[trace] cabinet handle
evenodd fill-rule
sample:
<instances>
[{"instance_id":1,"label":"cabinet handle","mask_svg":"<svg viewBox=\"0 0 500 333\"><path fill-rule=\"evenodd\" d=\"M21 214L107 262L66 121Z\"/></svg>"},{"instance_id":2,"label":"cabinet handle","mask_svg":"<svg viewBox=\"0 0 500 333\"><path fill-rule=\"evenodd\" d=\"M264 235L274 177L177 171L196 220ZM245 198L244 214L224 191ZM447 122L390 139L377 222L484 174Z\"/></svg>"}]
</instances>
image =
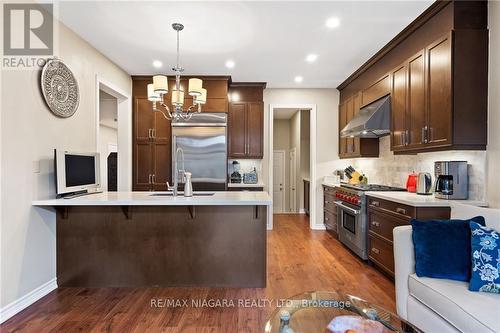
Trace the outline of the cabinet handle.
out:
<instances>
[{"instance_id":1,"label":"cabinet handle","mask_svg":"<svg viewBox=\"0 0 500 333\"><path fill-rule=\"evenodd\" d=\"M330 204L330 201L326 200L325 201L326 204Z\"/></svg>"},{"instance_id":2,"label":"cabinet handle","mask_svg":"<svg viewBox=\"0 0 500 333\"><path fill-rule=\"evenodd\" d=\"M376 248L372 247L371 251L374 253L379 254L380 252L380 250Z\"/></svg>"},{"instance_id":3,"label":"cabinet handle","mask_svg":"<svg viewBox=\"0 0 500 333\"><path fill-rule=\"evenodd\" d=\"M325 221L329 221L329 218L327 217L325 217Z\"/></svg>"},{"instance_id":4,"label":"cabinet handle","mask_svg":"<svg viewBox=\"0 0 500 333\"><path fill-rule=\"evenodd\" d=\"M405 135L406 137L406 133L404 132L402 132L400 136L400 145L404 146L406 142Z\"/></svg>"},{"instance_id":5,"label":"cabinet handle","mask_svg":"<svg viewBox=\"0 0 500 333\"><path fill-rule=\"evenodd\" d=\"M372 206L379 207L380 203L377 201L372 201L371 204Z\"/></svg>"},{"instance_id":6,"label":"cabinet handle","mask_svg":"<svg viewBox=\"0 0 500 333\"><path fill-rule=\"evenodd\" d=\"M372 221L371 224L374 226L379 227L380 225L380 223L376 221Z\"/></svg>"},{"instance_id":7,"label":"cabinet handle","mask_svg":"<svg viewBox=\"0 0 500 333\"><path fill-rule=\"evenodd\" d=\"M156 136L156 129L152 129L152 138L155 138Z\"/></svg>"},{"instance_id":8,"label":"cabinet handle","mask_svg":"<svg viewBox=\"0 0 500 333\"><path fill-rule=\"evenodd\" d=\"M398 208L400 207L396 208L396 212L400 214L406 215L406 210L402 208Z\"/></svg>"},{"instance_id":9,"label":"cabinet handle","mask_svg":"<svg viewBox=\"0 0 500 333\"><path fill-rule=\"evenodd\" d=\"M428 127L426 126L425 125L422 129L422 139L423 143L427 143L428 141Z\"/></svg>"},{"instance_id":10,"label":"cabinet handle","mask_svg":"<svg viewBox=\"0 0 500 333\"><path fill-rule=\"evenodd\" d=\"M151 133L151 129L148 129L148 138L150 139L152 137Z\"/></svg>"},{"instance_id":11,"label":"cabinet handle","mask_svg":"<svg viewBox=\"0 0 500 333\"><path fill-rule=\"evenodd\" d=\"M407 129L405 132L405 144L406 146L409 145L410 141L409 132Z\"/></svg>"},{"instance_id":12,"label":"cabinet handle","mask_svg":"<svg viewBox=\"0 0 500 333\"><path fill-rule=\"evenodd\" d=\"M149 184L152 184L152 176L153 175L149 174L149 179L148 177L149 181Z\"/></svg>"},{"instance_id":13,"label":"cabinet handle","mask_svg":"<svg viewBox=\"0 0 500 333\"><path fill-rule=\"evenodd\" d=\"M155 184L155 174L153 174L152 177L152 184Z\"/></svg>"}]
</instances>

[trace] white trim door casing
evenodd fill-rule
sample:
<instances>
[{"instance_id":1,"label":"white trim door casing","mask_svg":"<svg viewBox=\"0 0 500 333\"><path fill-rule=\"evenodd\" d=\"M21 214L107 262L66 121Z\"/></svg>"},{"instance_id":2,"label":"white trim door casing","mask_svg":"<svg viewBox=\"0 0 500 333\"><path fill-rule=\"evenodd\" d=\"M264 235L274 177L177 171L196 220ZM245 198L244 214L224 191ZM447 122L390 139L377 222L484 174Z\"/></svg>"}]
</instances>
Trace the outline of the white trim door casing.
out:
<instances>
[{"instance_id":1,"label":"white trim door casing","mask_svg":"<svg viewBox=\"0 0 500 333\"><path fill-rule=\"evenodd\" d=\"M118 191L132 191L132 101L131 96L127 94L111 83L96 75L95 94L95 101L96 117L95 121L96 135L95 147L97 152L99 149L99 124L100 114L99 91L101 90L109 94L117 99L118 133L118 168L117 172L118 180Z\"/></svg>"},{"instance_id":2,"label":"white trim door casing","mask_svg":"<svg viewBox=\"0 0 500 333\"><path fill-rule=\"evenodd\" d=\"M316 149L317 123L317 108L316 104L269 104L268 121L268 144L267 151L269 152L268 161L269 189L271 194L273 181L273 157L271 153L273 150L273 131L274 109L283 108L293 108L297 109L310 110L310 190L310 213L309 220L311 229L320 230L325 230L322 218L322 214L318 214L317 203L316 204L318 193L316 174L316 159L317 153ZM270 231L273 227L273 215L271 209L268 212L268 228Z\"/></svg>"},{"instance_id":3,"label":"white trim door casing","mask_svg":"<svg viewBox=\"0 0 500 333\"><path fill-rule=\"evenodd\" d=\"M286 174L286 170L285 166L286 160L286 152L283 150L274 150L273 153L273 182L274 180L272 193L273 197L273 213L285 213L285 204Z\"/></svg>"},{"instance_id":4,"label":"white trim door casing","mask_svg":"<svg viewBox=\"0 0 500 333\"><path fill-rule=\"evenodd\" d=\"M289 152L289 164L290 176L289 197L290 213L297 213L297 165L296 152L296 148L292 148Z\"/></svg>"}]
</instances>

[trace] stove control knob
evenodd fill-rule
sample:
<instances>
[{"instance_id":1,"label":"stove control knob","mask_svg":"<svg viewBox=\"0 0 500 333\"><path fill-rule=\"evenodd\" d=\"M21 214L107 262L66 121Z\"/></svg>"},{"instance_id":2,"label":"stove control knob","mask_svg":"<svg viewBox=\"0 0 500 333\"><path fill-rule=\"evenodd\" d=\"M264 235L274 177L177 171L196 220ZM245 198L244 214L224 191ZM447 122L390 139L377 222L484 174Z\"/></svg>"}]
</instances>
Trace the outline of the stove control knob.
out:
<instances>
[{"instance_id":1,"label":"stove control knob","mask_svg":"<svg viewBox=\"0 0 500 333\"><path fill-rule=\"evenodd\" d=\"M358 198L356 203L359 205L361 204L361 199Z\"/></svg>"}]
</instances>

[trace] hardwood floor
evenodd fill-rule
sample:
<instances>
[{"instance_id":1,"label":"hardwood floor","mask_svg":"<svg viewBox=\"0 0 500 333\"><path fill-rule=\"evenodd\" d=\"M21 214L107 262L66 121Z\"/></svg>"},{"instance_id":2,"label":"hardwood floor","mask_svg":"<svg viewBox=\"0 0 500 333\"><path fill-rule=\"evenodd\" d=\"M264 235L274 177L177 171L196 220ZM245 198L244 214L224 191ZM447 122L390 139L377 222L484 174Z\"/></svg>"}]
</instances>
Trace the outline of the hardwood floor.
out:
<instances>
[{"instance_id":1,"label":"hardwood floor","mask_svg":"<svg viewBox=\"0 0 500 333\"><path fill-rule=\"evenodd\" d=\"M326 232L310 230L307 217L302 215L274 215L274 230L268 232L268 268L267 287L262 289L190 288L103 288L96 289L74 288L59 288L0 326L0 332L262 332L267 318L275 307L261 307L151 307L152 300L165 299L193 300L233 300L237 305L239 299L257 300L262 299L276 300L286 298L310 290L340 291L358 296L395 312L395 297L394 284L386 277L360 260Z\"/></svg>"}]
</instances>

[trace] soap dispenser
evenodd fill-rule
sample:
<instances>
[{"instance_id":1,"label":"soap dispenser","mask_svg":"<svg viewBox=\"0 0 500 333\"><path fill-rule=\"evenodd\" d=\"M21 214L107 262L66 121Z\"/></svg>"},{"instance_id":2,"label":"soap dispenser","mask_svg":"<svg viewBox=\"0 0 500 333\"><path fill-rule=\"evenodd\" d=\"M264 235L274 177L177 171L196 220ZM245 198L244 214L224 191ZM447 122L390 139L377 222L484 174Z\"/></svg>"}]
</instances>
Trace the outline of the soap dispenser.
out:
<instances>
[{"instance_id":1,"label":"soap dispenser","mask_svg":"<svg viewBox=\"0 0 500 333\"><path fill-rule=\"evenodd\" d=\"M192 177L192 173L190 172L185 172L184 175L185 179L184 190L184 197L191 197L193 196Z\"/></svg>"}]
</instances>

